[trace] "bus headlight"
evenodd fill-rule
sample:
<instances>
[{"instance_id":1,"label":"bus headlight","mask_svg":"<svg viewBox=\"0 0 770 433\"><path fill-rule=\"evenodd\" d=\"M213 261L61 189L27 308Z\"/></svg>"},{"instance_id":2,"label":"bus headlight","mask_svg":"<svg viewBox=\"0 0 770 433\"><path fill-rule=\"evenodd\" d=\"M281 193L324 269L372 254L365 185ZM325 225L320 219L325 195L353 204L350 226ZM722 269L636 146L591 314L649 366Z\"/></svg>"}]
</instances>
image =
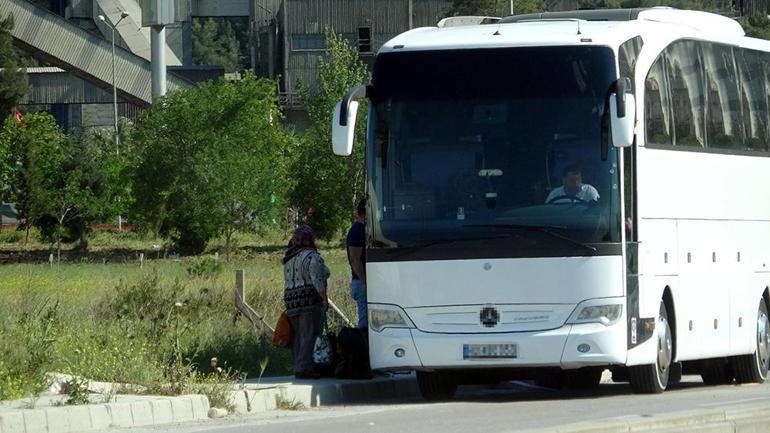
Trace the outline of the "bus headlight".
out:
<instances>
[{"instance_id":1,"label":"bus headlight","mask_svg":"<svg viewBox=\"0 0 770 433\"><path fill-rule=\"evenodd\" d=\"M379 332L386 328L414 328L415 326L403 310L399 307L394 305L370 304L369 309L369 325L372 330L376 332Z\"/></svg>"},{"instance_id":2,"label":"bus headlight","mask_svg":"<svg viewBox=\"0 0 770 433\"><path fill-rule=\"evenodd\" d=\"M588 323L600 323L606 326L610 326L618 321L622 314L622 304L618 303L607 303L608 300L594 300L581 303L575 310L567 323L573 324Z\"/></svg>"}]
</instances>

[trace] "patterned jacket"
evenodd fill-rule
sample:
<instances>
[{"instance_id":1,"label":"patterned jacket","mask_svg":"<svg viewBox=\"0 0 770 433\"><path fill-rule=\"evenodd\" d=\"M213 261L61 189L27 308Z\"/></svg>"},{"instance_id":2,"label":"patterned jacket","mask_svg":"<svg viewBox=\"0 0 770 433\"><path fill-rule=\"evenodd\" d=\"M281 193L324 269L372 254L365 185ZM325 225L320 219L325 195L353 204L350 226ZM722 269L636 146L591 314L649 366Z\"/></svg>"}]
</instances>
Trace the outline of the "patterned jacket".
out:
<instances>
[{"instance_id":1,"label":"patterned jacket","mask_svg":"<svg viewBox=\"0 0 770 433\"><path fill-rule=\"evenodd\" d=\"M287 261L284 265L284 300L287 316L294 316L321 306L322 302L320 295L326 292L328 279L330 275L330 271L317 251L310 249L302 251Z\"/></svg>"}]
</instances>

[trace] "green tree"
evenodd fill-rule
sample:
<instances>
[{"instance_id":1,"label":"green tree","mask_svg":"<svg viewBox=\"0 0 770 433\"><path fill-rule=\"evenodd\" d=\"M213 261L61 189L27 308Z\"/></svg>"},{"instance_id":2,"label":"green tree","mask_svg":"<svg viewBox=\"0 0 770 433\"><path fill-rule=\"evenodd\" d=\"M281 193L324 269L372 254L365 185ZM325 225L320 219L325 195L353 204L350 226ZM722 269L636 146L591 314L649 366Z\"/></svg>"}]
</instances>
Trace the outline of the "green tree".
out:
<instances>
[{"instance_id":1,"label":"green tree","mask_svg":"<svg viewBox=\"0 0 770 433\"><path fill-rule=\"evenodd\" d=\"M5 124L0 127L0 205L9 199L12 192L12 181L16 178L17 165L14 156L14 152L11 140L6 137L2 132L5 128ZM12 117L8 117L5 122L7 124L13 122ZM0 212L0 227L3 226L2 215Z\"/></svg>"},{"instance_id":2,"label":"green tree","mask_svg":"<svg viewBox=\"0 0 770 433\"><path fill-rule=\"evenodd\" d=\"M20 221L26 221L29 207L26 198L28 194L27 169L27 148L26 143L30 139L22 132L24 131L12 116L7 116L0 132L0 186L0 202L15 202Z\"/></svg>"},{"instance_id":3,"label":"green tree","mask_svg":"<svg viewBox=\"0 0 770 433\"><path fill-rule=\"evenodd\" d=\"M286 174L285 153L290 137L280 124L281 114L276 100L277 86L276 81L260 80L248 73L240 82L219 81L204 83L194 88L170 92L162 102L154 104L137 122L131 141L137 152L137 163L132 175L134 202L132 215L143 227L172 240L179 251L185 254L197 254L204 250L208 241L218 234L224 236L228 256L232 245L232 236L238 230L251 230L262 224L272 224L282 211Z\"/></svg>"},{"instance_id":4,"label":"green tree","mask_svg":"<svg viewBox=\"0 0 770 433\"><path fill-rule=\"evenodd\" d=\"M20 214L26 225L38 227L44 240L55 243L60 258L61 243L80 240L82 248L86 247L86 229L88 224L110 213L113 191L108 168L113 163L111 153L91 140L77 141L76 137L67 135L60 130L52 116L46 113L32 113L25 116L22 122L7 121L0 142L0 148L8 149L13 170L7 178L18 203Z\"/></svg>"},{"instance_id":5,"label":"green tree","mask_svg":"<svg viewBox=\"0 0 770 433\"><path fill-rule=\"evenodd\" d=\"M770 19L768 16L761 14L756 14L750 17L742 17L738 20L745 30L747 36L764 39L770 39Z\"/></svg>"},{"instance_id":6,"label":"green tree","mask_svg":"<svg viewBox=\"0 0 770 433\"><path fill-rule=\"evenodd\" d=\"M240 70L243 66L240 49L236 33L229 21L221 19L207 18L192 20L193 60L195 64L210 65L220 65L224 67L226 72L232 72Z\"/></svg>"},{"instance_id":7,"label":"green tree","mask_svg":"<svg viewBox=\"0 0 770 433\"><path fill-rule=\"evenodd\" d=\"M453 0L451 7L449 8L448 15L453 16L506 16L511 14L511 0ZM546 6L545 0L513 0L513 14L520 14L544 11Z\"/></svg>"},{"instance_id":8,"label":"green tree","mask_svg":"<svg viewBox=\"0 0 770 433\"><path fill-rule=\"evenodd\" d=\"M17 104L19 100L27 91L27 83L26 74L24 70L19 69L18 62L18 57L13 45L13 39L10 33L14 26L14 20L12 14L0 20L0 118L4 119Z\"/></svg>"},{"instance_id":9,"label":"green tree","mask_svg":"<svg viewBox=\"0 0 770 433\"><path fill-rule=\"evenodd\" d=\"M302 136L292 155L291 170L294 180L290 193L290 201L292 206L305 210L312 208L316 210L310 223L320 237L329 238L350 221L357 200L362 196L364 188L364 153L366 114L366 104L360 105L354 150L349 158L336 157L331 151L331 126L334 107L347 91L356 85L367 84L371 78L366 66L359 58L357 52L341 35L337 35L333 29L326 28L327 51L325 57L319 58L317 84L313 89L300 85L300 98L307 110L312 125Z\"/></svg>"}]
</instances>

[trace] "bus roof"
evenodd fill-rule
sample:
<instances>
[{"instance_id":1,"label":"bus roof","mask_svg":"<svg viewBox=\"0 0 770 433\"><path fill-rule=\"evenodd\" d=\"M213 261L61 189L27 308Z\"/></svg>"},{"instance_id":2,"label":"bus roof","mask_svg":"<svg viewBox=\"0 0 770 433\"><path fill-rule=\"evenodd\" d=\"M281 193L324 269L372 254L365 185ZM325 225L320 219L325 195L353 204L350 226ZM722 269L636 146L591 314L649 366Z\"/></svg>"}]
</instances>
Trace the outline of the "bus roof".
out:
<instances>
[{"instance_id":1,"label":"bus roof","mask_svg":"<svg viewBox=\"0 0 770 433\"><path fill-rule=\"evenodd\" d=\"M574 11L520 15L503 18L499 23L451 27L425 27L412 30L395 37L384 45L379 52L423 50L558 45L597 45L616 46L633 37L640 36L647 41L653 39L674 39L687 37L712 40L720 40L726 43L744 44L744 31L738 22L730 18L706 12L682 10L664 7L641 9Z\"/></svg>"}]
</instances>

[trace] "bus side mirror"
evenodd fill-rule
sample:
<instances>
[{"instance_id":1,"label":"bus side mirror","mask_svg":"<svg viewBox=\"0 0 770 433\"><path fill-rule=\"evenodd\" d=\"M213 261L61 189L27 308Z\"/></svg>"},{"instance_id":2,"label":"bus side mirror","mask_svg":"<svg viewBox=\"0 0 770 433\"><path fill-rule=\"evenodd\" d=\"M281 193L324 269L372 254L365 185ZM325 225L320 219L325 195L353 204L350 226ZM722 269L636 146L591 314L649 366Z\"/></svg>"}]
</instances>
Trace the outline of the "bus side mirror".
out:
<instances>
[{"instance_id":1,"label":"bus side mirror","mask_svg":"<svg viewBox=\"0 0 770 433\"><path fill-rule=\"evenodd\" d=\"M342 113L342 102L338 102L335 107L332 129L332 144L334 154L341 156L347 156L351 155L353 147L355 127L358 105L358 101L351 101L348 105L347 113ZM341 116L346 114L344 123Z\"/></svg>"},{"instance_id":2,"label":"bus side mirror","mask_svg":"<svg viewBox=\"0 0 770 433\"><path fill-rule=\"evenodd\" d=\"M613 145L618 148L632 146L634 139L634 127L636 110L634 94L624 94L622 99L618 97L620 94L611 94L610 99L611 129Z\"/></svg>"},{"instance_id":3,"label":"bus side mirror","mask_svg":"<svg viewBox=\"0 0 770 433\"><path fill-rule=\"evenodd\" d=\"M336 104L332 123L332 144L333 152L337 155L344 156L348 156L352 153L354 138L357 113L359 105L359 101L367 96L367 86L357 86L349 91L340 102Z\"/></svg>"}]
</instances>

